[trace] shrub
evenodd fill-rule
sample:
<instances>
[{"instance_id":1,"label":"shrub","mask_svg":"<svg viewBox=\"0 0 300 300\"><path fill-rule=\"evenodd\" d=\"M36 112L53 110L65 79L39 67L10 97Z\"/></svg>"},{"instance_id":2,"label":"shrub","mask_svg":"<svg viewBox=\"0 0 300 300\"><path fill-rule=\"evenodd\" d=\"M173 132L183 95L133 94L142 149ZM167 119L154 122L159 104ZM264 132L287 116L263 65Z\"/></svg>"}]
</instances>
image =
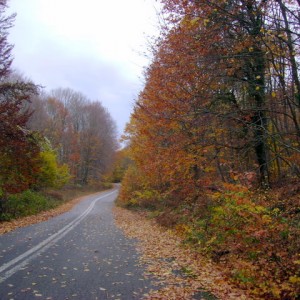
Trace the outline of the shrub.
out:
<instances>
[{"instance_id":1,"label":"shrub","mask_svg":"<svg viewBox=\"0 0 300 300\"><path fill-rule=\"evenodd\" d=\"M28 190L18 194L9 195L7 199L3 204L3 208L0 217L0 221L6 221L20 217L37 214L37 213L45 210L50 209L55 207L59 201L49 197L46 197L40 193L31 191L32 190Z\"/></svg>"},{"instance_id":2,"label":"shrub","mask_svg":"<svg viewBox=\"0 0 300 300\"><path fill-rule=\"evenodd\" d=\"M189 225L189 230L185 231L187 241L192 243L197 250L207 254L216 262L226 263L229 276L237 283L243 287L252 289L254 293L269 299L293 299L299 291L300 274L299 269L299 227L293 225L293 219L286 218L280 210L264 199L260 199L260 195L243 190L239 191L233 190L223 193L216 193L212 195L212 206L208 207L206 215L201 211L202 218L194 218Z\"/></svg>"}]
</instances>

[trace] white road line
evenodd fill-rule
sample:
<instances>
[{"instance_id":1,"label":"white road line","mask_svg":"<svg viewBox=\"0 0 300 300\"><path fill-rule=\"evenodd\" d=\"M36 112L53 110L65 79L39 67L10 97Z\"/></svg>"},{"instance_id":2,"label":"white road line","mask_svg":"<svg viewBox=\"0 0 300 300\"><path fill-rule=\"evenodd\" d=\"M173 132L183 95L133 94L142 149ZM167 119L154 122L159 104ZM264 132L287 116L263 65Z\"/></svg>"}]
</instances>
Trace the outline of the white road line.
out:
<instances>
[{"instance_id":1,"label":"white road line","mask_svg":"<svg viewBox=\"0 0 300 300\"><path fill-rule=\"evenodd\" d=\"M6 270L6 271L0 278L0 283L3 282L22 268L24 268L28 263L30 261L46 250L62 238L85 218L95 206L96 202L115 193L116 191L111 192L100 197L94 200L84 212L79 216L60 230L56 233L46 239L24 253L13 259L7 263L0 267L0 274ZM7 270L7 268L13 267L11 269Z\"/></svg>"}]
</instances>

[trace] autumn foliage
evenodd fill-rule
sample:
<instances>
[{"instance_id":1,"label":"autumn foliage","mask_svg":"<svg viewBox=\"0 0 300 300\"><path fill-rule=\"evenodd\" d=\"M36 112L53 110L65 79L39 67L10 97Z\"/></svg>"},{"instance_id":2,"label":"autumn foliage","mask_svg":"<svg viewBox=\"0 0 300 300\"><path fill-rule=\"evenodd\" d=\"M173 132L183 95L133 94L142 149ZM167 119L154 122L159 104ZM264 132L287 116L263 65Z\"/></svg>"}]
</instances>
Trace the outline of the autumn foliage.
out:
<instances>
[{"instance_id":1,"label":"autumn foliage","mask_svg":"<svg viewBox=\"0 0 300 300\"><path fill-rule=\"evenodd\" d=\"M299 94L300 88L297 61L299 57L299 1L213 1L163 0L164 20L160 37L152 47L153 61L145 73L145 86L136 103L125 137L130 144L131 157L135 164L125 175L119 201L122 205L151 207L157 210L158 220L165 225L172 226L197 245L199 251L205 252L213 258L233 265L228 268L234 270L230 276L238 283L253 290L254 294L273 299L294 299L299 291L299 190L292 196L293 201L284 198L284 193L275 192L284 185L297 187L300 175L299 120ZM259 187L259 192L249 192Z\"/></svg>"},{"instance_id":2,"label":"autumn foliage","mask_svg":"<svg viewBox=\"0 0 300 300\"><path fill-rule=\"evenodd\" d=\"M34 213L52 207L52 203L47 195L39 194L49 188L58 189L71 182L78 187L93 185L100 188L104 175L109 170L114 158L114 153L117 147L115 125L110 115L99 101L92 102L83 95L70 89L58 89L47 94L40 87L11 69L13 47L7 40L8 30L12 27L15 15L6 16L7 0L2 0L0 4L0 221Z\"/></svg>"},{"instance_id":3,"label":"autumn foliage","mask_svg":"<svg viewBox=\"0 0 300 300\"><path fill-rule=\"evenodd\" d=\"M58 163L67 165L70 171L71 177L73 182L81 185L98 184L103 180L103 176L110 171L118 145L116 139L116 126L109 113L102 105L99 101L91 101L81 93L67 88L60 88L42 96L33 98L30 108L33 111L32 116L27 124L30 129L38 132L49 140L53 148L56 150Z\"/></svg>"},{"instance_id":4,"label":"autumn foliage","mask_svg":"<svg viewBox=\"0 0 300 300\"><path fill-rule=\"evenodd\" d=\"M38 87L30 82L11 82L7 79L10 73L11 57L11 46L7 41L7 30L11 27L14 16L7 17L3 16L6 4L6 0L0 3L0 28L1 32L0 45L0 142L0 199L4 197L8 193L13 193L22 191L30 187L35 181L35 174L39 169L38 157L39 149L38 143L33 133L26 129L26 125L31 115L27 108L30 101L30 98L38 92ZM1 210L1 201L0 202L0 212Z\"/></svg>"}]
</instances>

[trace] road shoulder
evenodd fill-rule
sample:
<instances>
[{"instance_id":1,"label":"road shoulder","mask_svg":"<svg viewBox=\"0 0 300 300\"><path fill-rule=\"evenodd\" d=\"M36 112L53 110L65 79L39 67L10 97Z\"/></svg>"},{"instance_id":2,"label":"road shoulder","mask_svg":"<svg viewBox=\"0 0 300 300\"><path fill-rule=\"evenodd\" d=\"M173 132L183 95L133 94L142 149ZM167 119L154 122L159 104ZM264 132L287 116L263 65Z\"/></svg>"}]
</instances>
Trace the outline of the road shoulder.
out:
<instances>
[{"instance_id":1,"label":"road shoulder","mask_svg":"<svg viewBox=\"0 0 300 300\"><path fill-rule=\"evenodd\" d=\"M212 262L187 248L182 246L181 239L174 235L170 230L166 230L153 221L148 219L140 213L127 210L116 206L113 210L115 218L116 225L123 230L127 237L138 239L138 248L141 258L141 263L147 266L147 272L152 276L156 277L159 281L164 283L164 287L149 294L148 299L241 299L252 299L250 296L230 285L222 274L222 270L213 264Z\"/></svg>"},{"instance_id":2,"label":"road shoulder","mask_svg":"<svg viewBox=\"0 0 300 300\"><path fill-rule=\"evenodd\" d=\"M99 195L106 191L102 191L100 192L86 195L76 198L65 203L53 209L46 211L44 211L36 215L33 215L20 218L5 222L1 222L0 225L0 235L16 230L18 228L20 228L35 224L46 221L54 217L62 214L69 211L76 205L87 198L88 197L92 195Z\"/></svg>"}]
</instances>

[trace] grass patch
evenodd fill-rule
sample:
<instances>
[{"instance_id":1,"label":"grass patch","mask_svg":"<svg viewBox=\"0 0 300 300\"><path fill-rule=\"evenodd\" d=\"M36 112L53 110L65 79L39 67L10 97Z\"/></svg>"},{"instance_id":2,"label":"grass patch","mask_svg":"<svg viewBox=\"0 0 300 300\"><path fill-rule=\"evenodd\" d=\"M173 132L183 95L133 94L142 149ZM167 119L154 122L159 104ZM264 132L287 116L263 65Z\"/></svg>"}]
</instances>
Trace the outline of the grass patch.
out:
<instances>
[{"instance_id":1,"label":"grass patch","mask_svg":"<svg viewBox=\"0 0 300 300\"><path fill-rule=\"evenodd\" d=\"M20 193L8 196L7 200L3 202L2 206L2 210L0 216L0 221L7 221L18 218L36 214L42 211L48 210L53 208L59 205L61 201L55 198L43 195L41 192L37 192L29 190Z\"/></svg>"},{"instance_id":2,"label":"grass patch","mask_svg":"<svg viewBox=\"0 0 300 300\"><path fill-rule=\"evenodd\" d=\"M43 211L46 211L55 208L72 200L83 196L101 191L111 187L112 186L105 186L101 185L95 186L80 186L67 186L61 189L57 190L51 190L49 189L41 191L36 191L28 190L21 193L16 194L8 196L6 200L1 202L0 218L0 222L9 221L20 218L32 215L35 215Z\"/></svg>"}]
</instances>

